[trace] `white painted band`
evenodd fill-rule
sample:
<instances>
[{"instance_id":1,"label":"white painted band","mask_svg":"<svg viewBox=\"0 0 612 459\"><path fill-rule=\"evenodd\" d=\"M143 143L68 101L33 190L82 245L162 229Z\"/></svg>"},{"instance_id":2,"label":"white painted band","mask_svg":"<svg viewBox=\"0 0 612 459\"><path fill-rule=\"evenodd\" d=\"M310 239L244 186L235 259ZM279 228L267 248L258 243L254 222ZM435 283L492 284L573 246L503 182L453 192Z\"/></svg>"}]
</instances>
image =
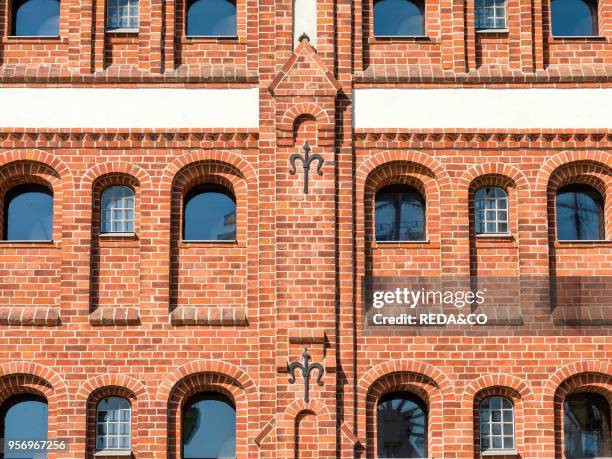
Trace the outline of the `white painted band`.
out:
<instances>
[{"instance_id":1,"label":"white painted band","mask_svg":"<svg viewBox=\"0 0 612 459\"><path fill-rule=\"evenodd\" d=\"M479 88L425 89L366 88L354 90L354 124L357 129L514 129L606 129L612 128L612 89L568 89L546 88L520 89L483 89Z\"/></svg>"},{"instance_id":2,"label":"white painted band","mask_svg":"<svg viewBox=\"0 0 612 459\"><path fill-rule=\"evenodd\" d=\"M259 128L259 88L233 89L136 88L0 88L0 128L14 127L19 128Z\"/></svg>"}]
</instances>

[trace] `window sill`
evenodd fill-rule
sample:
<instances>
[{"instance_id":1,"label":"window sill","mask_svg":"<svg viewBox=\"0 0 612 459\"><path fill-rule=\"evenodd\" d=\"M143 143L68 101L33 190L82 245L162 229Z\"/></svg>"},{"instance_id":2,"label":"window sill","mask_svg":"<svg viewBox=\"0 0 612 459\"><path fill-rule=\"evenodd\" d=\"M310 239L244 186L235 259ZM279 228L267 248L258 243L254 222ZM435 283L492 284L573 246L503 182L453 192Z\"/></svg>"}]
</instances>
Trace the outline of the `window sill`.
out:
<instances>
[{"instance_id":1,"label":"window sill","mask_svg":"<svg viewBox=\"0 0 612 459\"><path fill-rule=\"evenodd\" d=\"M246 41L238 36L227 36L203 35L201 36L184 36L180 39L182 44L212 43L218 43L239 44L246 43Z\"/></svg>"},{"instance_id":2,"label":"window sill","mask_svg":"<svg viewBox=\"0 0 612 459\"><path fill-rule=\"evenodd\" d=\"M177 326L248 326L249 324L245 307L201 305L201 306L179 306L170 313L170 321L172 325Z\"/></svg>"},{"instance_id":3,"label":"window sill","mask_svg":"<svg viewBox=\"0 0 612 459\"><path fill-rule=\"evenodd\" d=\"M487 239L488 238L498 238L509 239L513 237L514 236L510 233L479 233L481 234L476 234L477 238L483 238Z\"/></svg>"},{"instance_id":4,"label":"window sill","mask_svg":"<svg viewBox=\"0 0 612 459\"><path fill-rule=\"evenodd\" d=\"M238 246L238 240L181 240L178 247L207 247L230 246Z\"/></svg>"},{"instance_id":5,"label":"window sill","mask_svg":"<svg viewBox=\"0 0 612 459\"><path fill-rule=\"evenodd\" d=\"M7 36L2 39L2 43L11 44L16 44L25 43L29 44L38 43L42 44L63 42L62 36Z\"/></svg>"},{"instance_id":6,"label":"window sill","mask_svg":"<svg viewBox=\"0 0 612 459\"><path fill-rule=\"evenodd\" d=\"M133 451L129 450L102 450L94 453L94 456L99 457L108 457L127 456L131 456Z\"/></svg>"},{"instance_id":7,"label":"window sill","mask_svg":"<svg viewBox=\"0 0 612 459\"><path fill-rule=\"evenodd\" d=\"M506 449L502 450L501 449L497 450L486 450L481 452L481 456L485 457L502 456L517 455L519 454L517 450L515 449Z\"/></svg>"},{"instance_id":8,"label":"window sill","mask_svg":"<svg viewBox=\"0 0 612 459\"><path fill-rule=\"evenodd\" d=\"M554 244L555 247L562 248L584 247L595 248L599 248L601 247L606 248L612 246L612 240L557 240Z\"/></svg>"},{"instance_id":9,"label":"window sill","mask_svg":"<svg viewBox=\"0 0 612 459\"><path fill-rule=\"evenodd\" d=\"M591 36L564 36L560 35L558 36L550 35L550 41L554 43L555 42L563 42L561 43L570 42L578 42L582 43L597 42L601 42L607 40L606 36L597 35Z\"/></svg>"},{"instance_id":10,"label":"window sill","mask_svg":"<svg viewBox=\"0 0 612 459\"><path fill-rule=\"evenodd\" d=\"M19 249L42 248L59 248L59 243L55 241L51 240L0 240L0 248L5 249Z\"/></svg>"},{"instance_id":11,"label":"window sill","mask_svg":"<svg viewBox=\"0 0 612 459\"><path fill-rule=\"evenodd\" d=\"M118 34L122 35L127 34L138 34L140 29L136 28L119 28L117 29L106 29L106 33L109 34Z\"/></svg>"},{"instance_id":12,"label":"window sill","mask_svg":"<svg viewBox=\"0 0 612 459\"><path fill-rule=\"evenodd\" d=\"M114 233L110 232L112 233L99 233L99 237L107 239L117 238L120 239L128 239L137 238L137 236L135 232L120 233L121 232Z\"/></svg>"},{"instance_id":13,"label":"window sill","mask_svg":"<svg viewBox=\"0 0 612 459\"><path fill-rule=\"evenodd\" d=\"M371 43L387 43L395 41L416 42L433 42L432 38L427 35L375 35L368 41Z\"/></svg>"},{"instance_id":14,"label":"window sill","mask_svg":"<svg viewBox=\"0 0 612 459\"><path fill-rule=\"evenodd\" d=\"M502 28L498 29L477 29L476 32L478 34L507 34L509 33L509 29L505 28Z\"/></svg>"}]
</instances>

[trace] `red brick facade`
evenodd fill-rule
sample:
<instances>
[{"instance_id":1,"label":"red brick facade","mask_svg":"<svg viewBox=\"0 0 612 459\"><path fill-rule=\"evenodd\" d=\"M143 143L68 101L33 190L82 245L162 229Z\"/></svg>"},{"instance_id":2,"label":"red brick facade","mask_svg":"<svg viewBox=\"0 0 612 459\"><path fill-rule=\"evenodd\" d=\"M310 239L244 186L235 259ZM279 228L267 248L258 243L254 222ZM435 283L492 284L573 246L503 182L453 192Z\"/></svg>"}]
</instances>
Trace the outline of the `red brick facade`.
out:
<instances>
[{"instance_id":1,"label":"red brick facade","mask_svg":"<svg viewBox=\"0 0 612 459\"><path fill-rule=\"evenodd\" d=\"M510 2L507 33L475 34L472 2L426 1L426 39L374 38L371 1L319 1L317 48L303 41L293 53L292 1L238 1L237 39L184 38L184 1L141 1L139 34L104 33L104 2L62 0L60 38L9 38L10 1L0 1L0 86L5 87L128 87L259 88L259 128L180 129L0 128L0 195L18 183L44 183L54 190L53 242L0 242L0 401L21 392L42 394L49 405L49 438L69 438L70 452L49 454L52 459L93 458L95 402L113 393L131 401L133 456L138 459L180 459L180 406L194 393L208 389L228 395L236 404L238 458L376 458L376 401L387 392L403 389L419 396L428 404L429 458L463 459L480 457L476 407L486 395L504 395L515 402L517 456L526 459L563 458L562 403L566 393L593 389L612 400L612 340L609 325L562 326L543 313L532 328L504 327L473 333L462 330L368 336L363 329L362 276L572 276L612 276L612 131L605 129L353 129L353 89L377 87L410 88L609 88L612 69L612 1L599 0L599 38L551 38L549 1ZM182 202L188 189L200 183L220 183L232 191L237 203L237 242L226 243L181 241ZM427 242L378 244L373 233L373 199L377 190L391 183L406 183L421 191L426 200ZM569 183L589 183L606 199L606 242L558 243L555 236L554 199L556 189ZM474 191L485 184L503 186L509 193L511 237L476 239L472 228ZM136 191L135 237L99 238L100 192L109 184L127 184ZM311 401L304 402L302 378L289 385L286 362L299 360L305 346L325 370L322 387L311 382ZM311 170L309 195L303 193L303 171L290 175L289 158L306 140L325 160L321 176Z\"/></svg>"}]
</instances>

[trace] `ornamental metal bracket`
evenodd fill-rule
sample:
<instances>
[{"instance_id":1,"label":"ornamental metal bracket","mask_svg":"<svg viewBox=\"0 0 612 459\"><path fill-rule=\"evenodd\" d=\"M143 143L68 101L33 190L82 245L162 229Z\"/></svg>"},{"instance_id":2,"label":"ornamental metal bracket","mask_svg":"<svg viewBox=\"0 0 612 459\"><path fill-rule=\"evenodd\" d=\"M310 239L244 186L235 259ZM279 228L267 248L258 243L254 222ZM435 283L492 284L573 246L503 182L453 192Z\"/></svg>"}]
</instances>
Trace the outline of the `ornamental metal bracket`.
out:
<instances>
[{"instance_id":1,"label":"ornamental metal bracket","mask_svg":"<svg viewBox=\"0 0 612 459\"><path fill-rule=\"evenodd\" d=\"M296 161L301 159L304 171L304 194L308 194L309 174L311 164L315 161L317 161L317 174L323 176L321 169L324 163L324 159L321 155L316 153L311 155L311 148L306 141L303 147L304 155L298 153L292 154L289 160L292 167L290 171L290 175L296 175Z\"/></svg>"},{"instance_id":2,"label":"ornamental metal bracket","mask_svg":"<svg viewBox=\"0 0 612 459\"><path fill-rule=\"evenodd\" d=\"M308 352L307 347L302 354L304 364L297 362L288 363L287 368L290 375L289 383L291 384L295 383L296 378L295 373L297 369L301 370L304 381L305 390L304 401L308 403L309 401L309 385L311 374L314 370L318 370L317 385L323 386L322 378L325 372L325 371L321 364L317 363L310 363L311 356Z\"/></svg>"}]
</instances>

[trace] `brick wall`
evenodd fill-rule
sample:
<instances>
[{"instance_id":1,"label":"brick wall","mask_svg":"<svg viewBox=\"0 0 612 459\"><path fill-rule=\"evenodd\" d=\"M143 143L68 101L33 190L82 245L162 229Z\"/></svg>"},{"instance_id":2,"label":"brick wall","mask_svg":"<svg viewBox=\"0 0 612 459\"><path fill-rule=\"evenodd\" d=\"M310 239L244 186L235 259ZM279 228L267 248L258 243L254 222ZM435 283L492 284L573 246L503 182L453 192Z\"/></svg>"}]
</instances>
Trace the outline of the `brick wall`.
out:
<instances>
[{"instance_id":1,"label":"brick wall","mask_svg":"<svg viewBox=\"0 0 612 459\"><path fill-rule=\"evenodd\" d=\"M292 54L292 3L238 1L237 39L191 39L183 37L183 2L141 1L141 29L137 35L106 35L102 2L62 0L61 39L24 41L7 37L8 2L0 2L0 82L1 86L260 87L260 129L97 129L0 128L0 199L16 183L45 183L54 190L53 243L0 243L0 403L14 393L33 392L45 396L49 404L49 438L69 438L70 452L49 454L51 459L93 458L93 410L98 399L113 394L129 398L133 412L133 455L138 459L180 458L180 407L192 394L209 389L230 396L237 409L237 454L244 458L331 458L376 457L376 400L391 390L409 390L426 401L429 412L429 456L436 459L479 458L476 407L485 395L507 395L516 405L517 450L522 458L562 458L561 404L565 394L588 388L612 395L612 344L607 313L598 309L607 292L593 290L581 311L582 326L560 324L569 296L558 295L552 310L549 276L612 275L611 242L558 243L555 236L554 193L567 183L589 183L606 198L606 236L612 234L610 130L554 130L355 130L352 126L352 89L368 87L610 87L610 5L600 1L600 38L593 40L549 39L548 8L539 2L512 7L507 34L475 34L472 9L461 3L426 2L426 39L380 39L373 36L371 2L318 2L317 50L303 41ZM525 325L506 323L477 332L461 328L372 335L363 328L362 279L364 275L449 276L534 276L545 281L522 305ZM236 195L237 241L228 243L181 241L183 199L191 187L203 183L223 184ZM374 194L384 185L405 183L421 191L426 201L427 240L414 244L377 244L373 232ZM136 236L109 238L98 236L100 191L108 184L128 184L136 194ZM509 192L511 237L477 238L473 225L475 188L501 185ZM305 403L302 379L289 384L286 363L300 360L304 347L326 369L322 387L311 381L311 401ZM289 159L306 142L325 159L320 176L313 167L307 195L300 161L291 175Z\"/></svg>"}]
</instances>

